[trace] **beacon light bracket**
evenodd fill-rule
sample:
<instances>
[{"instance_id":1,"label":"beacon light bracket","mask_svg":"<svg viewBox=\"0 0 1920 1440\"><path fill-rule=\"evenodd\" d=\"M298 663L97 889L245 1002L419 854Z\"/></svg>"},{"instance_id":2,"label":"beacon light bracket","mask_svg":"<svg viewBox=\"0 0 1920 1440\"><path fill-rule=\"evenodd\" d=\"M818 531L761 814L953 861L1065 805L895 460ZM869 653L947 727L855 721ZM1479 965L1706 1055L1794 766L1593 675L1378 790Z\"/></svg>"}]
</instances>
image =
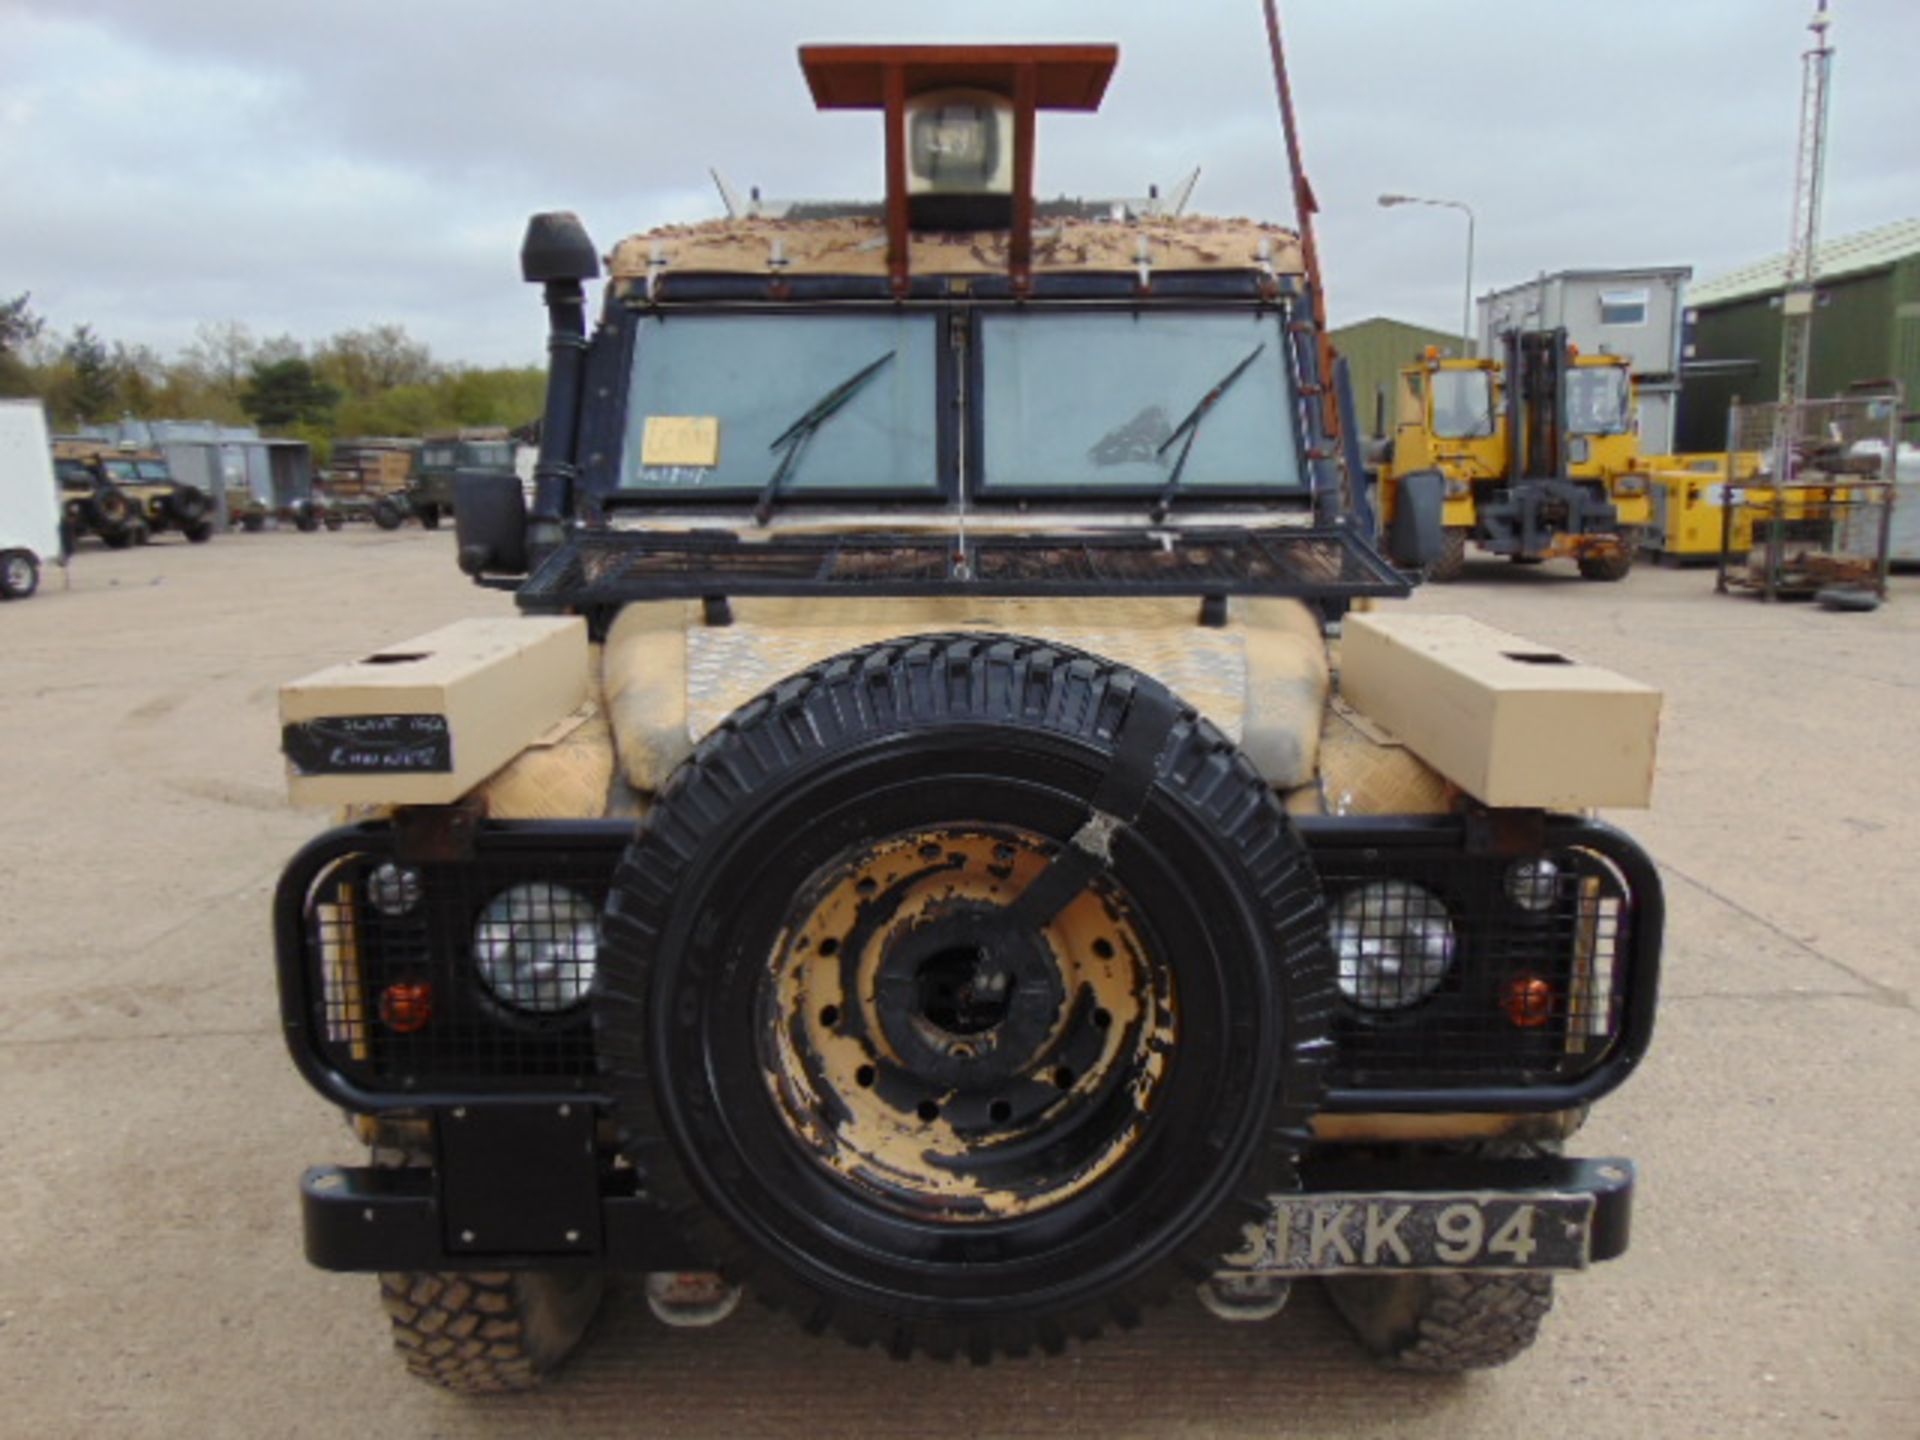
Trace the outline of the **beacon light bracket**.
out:
<instances>
[{"instance_id":1,"label":"beacon light bracket","mask_svg":"<svg viewBox=\"0 0 1920 1440\"><path fill-rule=\"evenodd\" d=\"M1021 293L1032 283L1035 116L1039 110L1097 111L1120 54L1114 45L946 45L802 46L800 57L817 109L880 109L885 123L886 213L889 276L896 295L905 295L910 280L909 237L913 230L1007 228L1010 277Z\"/></svg>"}]
</instances>

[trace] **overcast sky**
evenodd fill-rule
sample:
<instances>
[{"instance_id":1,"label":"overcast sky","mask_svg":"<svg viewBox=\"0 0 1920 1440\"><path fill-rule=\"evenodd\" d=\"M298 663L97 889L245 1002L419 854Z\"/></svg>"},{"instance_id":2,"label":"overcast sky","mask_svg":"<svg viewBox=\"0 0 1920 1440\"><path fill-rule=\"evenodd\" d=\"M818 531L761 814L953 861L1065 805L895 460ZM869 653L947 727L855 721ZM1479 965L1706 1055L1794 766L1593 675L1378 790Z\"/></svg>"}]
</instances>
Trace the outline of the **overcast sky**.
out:
<instances>
[{"instance_id":1,"label":"overcast sky","mask_svg":"<svg viewBox=\"0 0 1920 1440\"><path fill-rule=\"evenodd\" d=\"M542 356L542 312L517 275L517 244L530 211L577 209L603 251L626 232L717 212L708 166L772 196L873 197L882 183L877 118L813 112L793 52L811 40L1047 39L1119 42L1123 58L1100 117L1043 117L1038 165L1041 193L1137 194L1203 166L1195 209L1291 220L1259 0L975 0L954 6L879 0L544 0L315 0L0 0L0 299L26 288L54 328L89 322L106 336L178 351L201 321L242 320L257 333L317 338L343 328L397 320L448 360L531 364ZM1283 7L1335 323L1383 313L1447 329L1459 324L1464 219L1447 210L1378 209L1382 190L1467 200L1479 214L1478 290L1560 268L1683 263L1703 279L1785 247L1806 0L1295 0ZM1920 214L1917 0L1835 0L1837 62L1824 232L1837 235Z\"/></svg>"}]
</instances>

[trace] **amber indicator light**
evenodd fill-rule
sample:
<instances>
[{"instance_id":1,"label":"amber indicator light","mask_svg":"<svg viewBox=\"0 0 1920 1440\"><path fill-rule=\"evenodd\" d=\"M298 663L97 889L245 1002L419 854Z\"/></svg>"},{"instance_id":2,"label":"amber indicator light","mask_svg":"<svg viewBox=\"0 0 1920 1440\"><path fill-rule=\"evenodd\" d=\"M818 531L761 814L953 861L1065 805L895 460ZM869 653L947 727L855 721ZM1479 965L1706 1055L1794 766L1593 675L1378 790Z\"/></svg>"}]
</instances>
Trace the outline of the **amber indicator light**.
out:
<instances>
[{"instance_id":1,"label":"amber indicator light","mask_svg":"<svg viewBox=\"0 0 1920 1440\"><path fill-rule=\"evenodd\" d=\"M1511 1023L1518 1027L1533 1028L1546 1024L1553 1014L1555 998L1553 988L1547 981L1536 976L1521 975L1508 982L1502 1002L1502 1007Z\"/></svg>"},{"instance_id":2,"label":"amber indicator light","mask_svg":"<svg viewBox=\"0 0 1920 1440\"><path fill-rule=\"evenodd\" d=\"M393 1032L410 1035L422 1029L432 1020L432 987L426 983L397 983L387 987L380 995L379 1011L382 1022Z\"/></svg>"}]
</instances>

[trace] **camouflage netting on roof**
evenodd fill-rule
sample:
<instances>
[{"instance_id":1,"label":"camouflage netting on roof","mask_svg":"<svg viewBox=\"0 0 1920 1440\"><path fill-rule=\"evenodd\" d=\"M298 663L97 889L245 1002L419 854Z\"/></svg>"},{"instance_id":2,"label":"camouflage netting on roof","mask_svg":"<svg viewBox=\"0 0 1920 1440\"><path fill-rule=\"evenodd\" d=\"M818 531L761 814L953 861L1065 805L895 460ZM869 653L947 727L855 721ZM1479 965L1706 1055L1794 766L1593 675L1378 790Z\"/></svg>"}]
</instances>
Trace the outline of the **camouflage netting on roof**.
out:
<instances>
[{"instance_id":1,"label":"camouflage netting on roof","mask_svg":"<svg viewBox=\"0 0 1920 1440\"><path fill-rule=\"evenodd\" d=\"M623 240L608 259L614 280L633 280L654 272L843 275L886 275L886 230L878 219L785 220L741 218L662 228ZM1193 216L1119 221L1073 219L1041 222L1035 231L1034 266L1036 273L1134 270L1144 261L1157 270L1272 269L1285 274L1299 274L1303 266L1295 233L1282 227L1248 220ZM1007 273L1007 231L956 232L916 232L911 239L910 268L914 275L979 275Z\"/></svg>"}]
</instances>

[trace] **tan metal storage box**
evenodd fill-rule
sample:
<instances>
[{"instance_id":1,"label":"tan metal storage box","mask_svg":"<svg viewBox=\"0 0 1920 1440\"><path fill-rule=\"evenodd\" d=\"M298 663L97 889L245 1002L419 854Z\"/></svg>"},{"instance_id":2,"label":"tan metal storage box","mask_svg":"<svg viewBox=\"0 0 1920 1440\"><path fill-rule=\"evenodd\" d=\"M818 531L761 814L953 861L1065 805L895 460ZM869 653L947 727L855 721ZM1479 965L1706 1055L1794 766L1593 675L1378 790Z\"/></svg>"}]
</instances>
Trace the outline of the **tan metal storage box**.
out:
<instances>
[{"instance_id":1,"label":"tan metal storage box","mask_svg":"<svg viewBox=\"0 0 1920 1440\"><path fill-rule=\"evenodd\" d=\"M1369 613L1346 617L1341 644L1341 690L1349 703L1385 728L1445 777L1488 806L1529 808L1644 807L1650 803L1662 695L1645 685L1464 617Z\"/></svg>"},{"instance_id":2,"label":"tan metal storage box","mask_svg":"<svg viewBox=\"0 0 1920 1440\"><path fill-rule=\"evenodd\" d=\"M589 676L587 632L582 618L510 618L465 620L363 659L329 668L281 687L282 748L287 756L290 798L297 805L450 803L482 781L586 701Z\"/></svg>"}]
</instances>

